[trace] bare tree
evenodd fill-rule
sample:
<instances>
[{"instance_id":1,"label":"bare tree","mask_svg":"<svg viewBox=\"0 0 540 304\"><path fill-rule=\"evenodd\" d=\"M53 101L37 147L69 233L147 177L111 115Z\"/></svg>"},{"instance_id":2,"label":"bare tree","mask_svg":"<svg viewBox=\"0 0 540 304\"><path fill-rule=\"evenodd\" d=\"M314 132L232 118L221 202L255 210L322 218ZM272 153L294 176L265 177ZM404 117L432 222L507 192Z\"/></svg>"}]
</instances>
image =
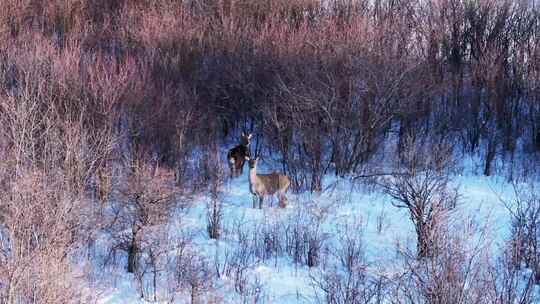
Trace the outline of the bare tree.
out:
<instances>
[{"instance_id":1,"label":"bare tree","mask_svg":"<svg viewBox=\"0 0 540 304\"><path fill-rule=\"evenodd\" d=\"M132 273L137 271L138 254L145 248L141 248L141 243L145 230L153 226L165 223L169 218L175 208L178 190L174 187L174 178L172 173L165 172L156 176L152 166L141 161L135 161L125 183L119 191L118 196L118 200L112 206L112 213L109 225L109 229L117 243L117 248L125 250L128 254L127 259L127 271Z\"/></svg>"},{"instance_id":2,"label":"bare tree","mask_svg":"<svg viewBox=\"0 0 540 304\"><path fill-rule=\"evenodd\" d=\"M225 175L222 163L220 160L217 147L215 147L211 153L212 156L210 160L212 168L210 170L210 184L209 186L210 200L207 204L207 231L210 238L215 239L219 239L222 231L223 208L222 203L222 189Z\"/></svg>"},{"instance_id":3,"label":"bare tree","mask_svg":"<svg viewBox=\"0 0 540 304\"><path fill-rule=\"evenodd\" d=\"M458 196L457 190L449 189L450 175L448 168L452 166L452 152L447 145L438 144L427 147L420 147L417 143L409 142L400 172L388 177L381 178L379 182L383 189L393 200L393 206L408 209L410 218L415 227L417 236L417 254L419 258L432 256L436 245L436 240L433 234L438 225L442 224L449 210L455 207Z\"/></svg>"}]
</instances>

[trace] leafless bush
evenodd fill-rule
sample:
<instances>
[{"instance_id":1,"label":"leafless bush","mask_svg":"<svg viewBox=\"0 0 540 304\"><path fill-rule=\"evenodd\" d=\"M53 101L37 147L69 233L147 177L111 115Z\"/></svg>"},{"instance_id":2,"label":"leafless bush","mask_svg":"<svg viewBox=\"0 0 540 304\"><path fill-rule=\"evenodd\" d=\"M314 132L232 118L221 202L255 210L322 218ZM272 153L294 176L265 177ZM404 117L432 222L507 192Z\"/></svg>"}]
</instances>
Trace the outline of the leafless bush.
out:
<instances>
[{"instance_id":1,"label":"leafless bush","mask_svg":"<svg viewBox=\"0 0 540 304\"><path fill-rule=\"evenodd\" d=\"M251 234L251 247L256 258L265 261L275 258L277 263L277 258L283 256L284 251L283 250L283 221L278 219L274 221L266 221L259 223L252 227L249 233Z\"/></svg>"},{"instance_id":2,"label":"leafless bush","mask_svg":"<svg viewBox=\"0 0 540 304\"><path fill-rule=\"evenodd\" d=\"M150 227L146 227L144 232L139 240L134 276L141 299L155 302L163 299L169 296L166 292L171 292L171 286L168 281L176 282L174 275L174 261L176 261L175 254L183 255L190 242L189 238L184 235L180 235L181 239L176 242L171 241L168 231L168 225L157 225ZM177 292L174 285L173 293Z\"/></svg>"},{"instance_id":3,"label":"leafless bush","mask_svg":"<svg viewBox=\"0 0 540 304\"><path fill-rule=\"evenodd\" d=\"M222 218L223 216L221 203L216 200L212 200L212 201L208 203L207 210L207 230L208 234L211 239L219 239L221 232Z\"/></svg>"},{"instance_id":4,"label":"leafless bush","mask_svg":"<svg viewBox=\"0 0 540 304\"><path fill-rule=\"evenodd\" d=\"M323 265L322 269L311 276L312 284L317 296L316 298L318 303L346 304L359 303L379 303L385 296L386 281L383 276L372 275L368 269L369 265L365 262L364 249L362 241L362 228L360 223L353 225L346 225L339 230L340 237L333 248L328 250L327 264Z\"/></svg>"},{"instance_id":5,"label":"leafless bush","mask_svg":"<svg viewBox=\"0 0 540 304\"><path fill-rule=\"evenodd\" d=\"M260 277L255 276L250 282L246 290L242 296L242 304L261 304L268 303L265 298L265 287L259 278Z\"/></svg>"},{"instance_id":6,"label":"leafless bush","mask_svg":"<svg viewBox=\"0 0 540 304\"><path fill-rule=\"evenodd\" d=\"M182 258L178 260L175 271L179 285L178 287L178 291L187 291L190 297L192 304L199 303L200 297L213 285L213 275L206 260L194 252L185 253Z\"/></svg>"},{"instance_id":7,"label":"leafless bush","mask_svg":"<svg viewBox=\"0 0 540 304\"><path fill-rule=\"evenodd\" d=\"M218 278L229 278L234 284L235 291L246 301L264 301L262 286L256 285L257 280L252 271L253 267L259 263L275 259L276 267L279 258L288 257L296 264L312 267L318 266L321 262L325 237L322 233L320 226L320 221L316 221L313 216L305 215L298 221L299 214L283 219L275 219L255 224L236 222L232 225L232 233L236 242L234 247L224 246L217 249L214 264Z\"/></svg>"},{"instance_id":8,"label":"leafless bush","mask_svg":"<svg viewBox=\"0 0 540 304\"><path fill-rule=\"evenodd\" d=\"M322 219L309 212L309 210L299 210L295 215L288 218L284 228L284 250L293 260L294 264L306 265L310 267L318 266L320 262L323 248L326 240L326 236L321 229Z\"/></svg>"},{"instance_id":9,"label":"leafless bush","mask_svg":"<svg viewBox=\"0 0 540 304\"><path fill-rule=\"evenodd\" d=\"M394 282L392 298L396 299L396 303L491 303L493 288L489 270L491 256L489 246L489 241L483 227L479 230L470 225L455 224L439 228L435 233L438 243L437 251L428 258L418 259L416 255L405 249L400 250L404 263L404 271Z\"/></svg>"},{"instance_id":10,"label":"leafless bush","mask_svg":"<svg viewBox=\"0 0 540 304\"><path fill-rule=\"evenodd\" d=\"M381 209L380 213L378 215L377 213L376 221L377 233L381 234L386 227L387 229L387 214L385 210L386 209Z\"/></svg>"},{"instance_id":11,"label":"leafless bush","mask_svg":"<svg viewBox=\"0 0 540 304\"><path fill-rule=\"evenodd\" d=\"M153 246L150 248L159 250L163 252L162 259L160 259L158 266L161 266L162 273L162 279L161 283L164 288L164 294L168 299L169 302L174 302L178 296L184 296L191 293L191 289L186 286L190 285L186 283L186 274L184 270L185 265L190 263L194 255L198 255L193 250L193 242L194 232L186 229L180 229L180 231L174 231L175 235L166 240L163 237L159 238L152 238L154 241L165 242L164 246Z\"/></svg>"},{"instance_id":12,"label":"leafless bush","mask_svg":"<svg viewBox=\"0 0 540 304\"><path fill-rule=\"evenodd\" d=\"M239 248L232 251L228 249L223 254L223 259L219 259L216 264L218 274L230 273L232 269L240 271L236 274L243 274L255 263L274 260L276 267L279 258L289 257L295 265L306 265L310 267L317 267L322 261L327 235L323 233L321 226L323 219L305 210L299 210L296 214L281 218L275 218L258 223L244 223L236 222L232 231Z\"/></svg>"},{"instance_id":13,"label":"leafless bush","mask_svg":"<svg viewBox=\"0 0 540 304\"><path fill-rule=\"evenodd\" d=\"M534 275L535 283L540 283L540 252L538 247L540 244L538 230L540 223L540 201L533 186L526 188L521 188L514 184L514 188L516 197L515 201L505 203L512 216L512 231L511 241L512 265L517 269L521 269L522 266L531 269Z\"/></svg>"},{"instance_id":14,"label":"leafless bush","mask_svg":"<svg viewBox=\"0 0 540 304\"><path fill-rule=\"evenodd\" d=\"M533 85L538 78L535 47L540 37L534 25L538 21L537 7L527 1L509 2L491 0L479 2L441 1L382 3L366 1L326 3L322 1L241 1L234 4L230 1L139 2L119 1L112 3L85 1L74 3L62 1L26 4L13 0L2 1L0 34L8 55L16 58L16 64L4 59L2 85L9 91L21 86L19 75L37 65L21 66L33 56L17 50L36 48L35 56L52 57L56 76L63 76L61 82L76 86L69 94L56 94L62 100L82 98L110 100L112 106L105 113L118 112L118 102L138 110L145 139L149 145L157 145L161 160L177 167L180 174L194 133L205 129L203 121L216 121L215 129L238 129L249 124L262 128L280 152L284 165L291 167L291 176L301 169L310 173L296 182L297 186L316 192L325 172L333 168L339 175L355 171L374 155L396 122L400 139L412 136L455 137L470 152L477 151L486 142L485 173L489 173L494 158L517 149L517 139L524 136L533 148L538 133L537 104L538 95ZM262 110L271 99L277 111Z\"/></svg>"},{"instance_id":15,"label":"leafless bush","mask_svg":"<svg viewBox=\"0 0 540 304\"><path fill-rule=\"evenodd\" d=\"M492 263L489 268L491 283L492 284L489 295L492 297L489 300L490 303L506 304L515 303L535 303L535 295L534 291L535 285L535 272L526 273L521 269L515 267L514 260L514 249L512 248L514 245L511 241L508 247L504 248L501 256L494 261Z\"/></svg>"},{"instance_id":16,"label":"leafless bush","mask_svg":"<svg viewBox=\"0 0 540 304\"><path fill-rule=\"evenodd\" d=\"M359 267L346 272L342 268L336 267L332 268L328 268L317 277L312 276L312 283L317 291L322 292L323 296L317 296L317 303L340 304L356 304L379 303L385 298L385 278L376 276L370 276L365 269Z\"/></svg>"},{"instance_id":17,"label":"leafless bush","mask_svg":"<svg viewBox=\"0 0 540 304\"><path fill-rule=\"evenodd\" d=\"M2 237L1 246L0 278L1 285L0 292L2 299L6 303L17 303L22 302L35 303L39 302L44 303L72 302L78 296L76 279L73 274L73 267L70 263L70 256L74 247L78 240L78 225L83 224L78 218L78 212L83 210L81 201L63 191L62 177L47 174L43 172L31 172L26 173L20 172L18 177L10 181L7 189L2 189L2 222L0 233Z\"/></svg>"},{"instance_id":18,"label":"leafless bush","mask_svg":"<svg viewBox=\"0 0 540 304\"><path fill-rule=\"evenodd\" d=\"M245 232L239 229L236 234L238 245L235 249L226 248L220 249L219 253L220 257L216 256L214 263L218 277L222 278L223 277L231 278L233 282L235 291L240 295L244 295L249 288L248 272L250 268L256 264L254 251L250 240Z\"/></svg>"},{"instance_id":19,"label":"leafless bush","mask_svg":"<svg viewBox=\"0 0 540 304\"><path fill-rule=\"evenodd\" d=\"M165 223L176 205L176 195L177 191L172 183L174 183L172 176L162 175L156 175L151 165L140 162L135 162L127 179L125 185L119 190L118 199L111 207L111 213L108 226L108 229L116 243L115 248L127 251L127 270L132 273L136 272L140 252L144 249L141 242L147 230L153 226Z\"/></svg>"},{"instance_id":20,"label":"leafless bush","mask_svg":"<svg viewBox=\"0 0 540 304\"><path fill-rule=\"evenodd\" d=\"M222 188L224 181L224 170L222 162L220 160L217 147L215 147L211 153L212 157L211 159L212 167L209 173L211 173L209 189L210 195L210 200L207 204L207 230L208 234L211 239L219 239L221 234L223 213L221 200Z\"/></svg>"},{"instance_id":21,"label":"leafless bush","mask_svg":"<svg viewBox=\"0 0 540 304\"><path fill-rule=\"evenodd\" d=\"M347 225L342 229L340 229L338 239L339 243L335 254L341 265L347 272L351 272L356 269L363 266L360 265L364 264L364 249L362 237L363 233L361 222L354 225Z\"/></svg>"},{"instance_id":22,"label":"leafless bush","mask_svg":"<svg viewBox=\"0 0 540 304\"><path fill-rule=\"evenodd\" d=\"M1 167L1 202L0 207L2 248L1 269L1 300L10 303L39 303L77 302L81 296L74 284L84 284L75 275L76 269L72 263L75 255L92 241L96 229L100 225L95 213L97 209L90 193L92 177L105 160L109 159L113 137L108 117L93 117L94 113L102 109L103 103L77 98L78 86L65 74L74 68L73 55L77 53L76 45L68 52L58 55L43 37L36 36L36 44L22 49L23 57L10 52L3 58L12 68L9 77L3 68L1 73L10 84L3 82L0 86L0 121L4 127L0 142L2 158L6 160Z\"/></svg>"},{"instance_id":23,"label":"leafless bush","mask_svg":"<svg viewBox=\"0 0 540 304\"><path fill-rule=\"evenodd\" d=\"M452 158L451 151L446 145L434 145L427 148L418 147L416 143L411 142L403 156L402 172L397 173L388 178L384 178L379 182L385 192L394 200L393 205L399 208L404 208L408 209L411 220L415 226L417 237L417 254L419 258L432 256L437 245L434 233L440 224L444 224L448 211L455 207L458 195L457 190L449 189L450 175L448 168L452 168Z\"/></svg>"},{"instance_id":24,"label":"leafless bush","mask_svg":"<svg viewBox=\"0 0 540 304\"><path fill-rule=\"evenodd\" d=\"M253 268L258 262L255 252L254 241L248 238L243 232L236 236L240 236L239 243L235 248L225 248L219 249L219 253L220 257L216 256L214 263L218 277L225 279L226 277L232 281L234 289L240 296L242 303L265 303L263 295L264 293L264 287L257 276L251 272Z\"/></svg>"}]
</instances>

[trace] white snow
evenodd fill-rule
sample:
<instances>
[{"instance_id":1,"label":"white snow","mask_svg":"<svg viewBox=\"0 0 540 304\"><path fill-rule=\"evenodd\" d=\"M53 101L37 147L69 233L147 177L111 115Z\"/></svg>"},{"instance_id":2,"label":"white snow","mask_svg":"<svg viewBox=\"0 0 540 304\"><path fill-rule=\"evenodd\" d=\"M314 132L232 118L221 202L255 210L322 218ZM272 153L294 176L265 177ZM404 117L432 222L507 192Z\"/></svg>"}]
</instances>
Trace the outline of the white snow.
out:
<instances>
[{"instance_id":1,"label":"white snow","mask_svg":"<svg viewBox=\"0 0 540 304\"><path fill-rule=\"evenodd\" d=\"M207 195L194 198L193 206L184 214L175 219L172 226L177 233L188 231L193 233L193 250L206 257L211 265L217 259L224 259L224 252L231 252L239 248L236 230L240 227L248 231L263 223L278 223L288 217L293 217L300 212L311 212L315 216L324 217L320 228L323 234L331 240L336 240L350 225L358 225L364 229L362 239L367 261L374 265L389 264L396 259L396 245L414 248L416 237L407 210L392 206L388 197L377 191L368 192L352 185L348 180L330 177L327 179L337 183L336 189L319 194L288 194L289 204L285 209L278 208L276 198L271 208L266 201L263 210L252 208L252 199L249 189L246 166L242 176L229 181L224 186L221 198L223 205L224 233L219 241L209 239L206 230L206 202L210 199ZM511 184L499 177L486 177L475 174L472 170L465 170L454 177L453 185L457 187L461 196L460 203L452 215L462 219L468 218L479 226L487 223L488 232L494 239L493 248L498 250L504 240L508 238L510 217L501 199L509 200L514 196ZM310 275L314 275L316 270L300 264L295 265L288 256L255 261L246 272L251 284L256 284L260 289L254 288L267 303L312 303L315 294ZM119 275L116 286L103 291L98 303L103 304L132 303L147 303L139 298L133 277L124 273ZM229 303L241 303L241 297L234 290L232 277L222 276L215 287L221 290L223 297L220 302ZM190 303L187 299L176 298L176 303ZM472 167L473 160L469 158L467 167ZM271 170L263 165L261 172Z\"/></svg>"}]
</instances>

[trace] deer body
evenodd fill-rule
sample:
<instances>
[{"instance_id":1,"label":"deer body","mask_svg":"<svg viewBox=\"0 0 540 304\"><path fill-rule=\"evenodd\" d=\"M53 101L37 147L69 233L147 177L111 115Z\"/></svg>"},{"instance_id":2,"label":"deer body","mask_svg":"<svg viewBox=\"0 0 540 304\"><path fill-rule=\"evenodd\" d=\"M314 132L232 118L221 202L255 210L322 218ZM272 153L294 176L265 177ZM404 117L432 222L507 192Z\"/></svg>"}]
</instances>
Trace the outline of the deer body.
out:
<instances>
[{"instance_id":1,"label":"deer body","mask_svg":"<svg viewBox=\"0 0 540 304\"><path fill-rule=\"evenodd\" d=\"M242 174L244 163L247 156L248 158L250 154L249 150L249 146L252 134L246 134L242 131L241 138L241 143L228 151L227 158L230 170L231 177L236 177Z\"/></svg>"},{"instance_id":2,"label":"deer body","mask_svg":"<svg viewBox=\"0 0 540 304\"><path fill-rule=\"evenodd\" d=\"M290 179L286 176L275 172L268 174L257 174L256 171L257 159L251 159L246 156L249 166L249 178L250 192L254 195L253 208L256 208L256 198L259 198L259 208L262 208L264 197L273 195L277 193L279 197L279 207L285 208L286 200L285 194L290 185Z\"/></svg>"}]
</instances>

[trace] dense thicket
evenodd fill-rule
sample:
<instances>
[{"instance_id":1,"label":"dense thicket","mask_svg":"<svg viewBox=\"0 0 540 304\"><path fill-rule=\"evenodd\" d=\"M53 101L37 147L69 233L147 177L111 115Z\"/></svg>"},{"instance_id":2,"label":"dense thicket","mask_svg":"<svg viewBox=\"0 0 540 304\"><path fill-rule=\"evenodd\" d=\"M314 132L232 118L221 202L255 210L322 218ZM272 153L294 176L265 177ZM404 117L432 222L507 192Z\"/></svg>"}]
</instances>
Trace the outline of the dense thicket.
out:
<instances>
[{"instance_id":1,"label":"dense thicket","mask_svg":"<svg viewBox=\"0 0 540 304\"><path fill-rule=\"evenodd\" d=\"M37 96L45 108L64 108L62 114L86 108L85 117L97 128L123 121L132 136L130 143L138 142L145 152L172 166L191 148L202 143L195 134L211 134L211 140L227 137L241 129L250 129L258 134L262 144L282 160L284 169L296 177L295 186L319 190L321 174L331 172L342 174L360 170L386 142L390 134L398 133L400 151L404 137L455 141L464 151L479 154L484 161L483 174L491 175L496 158L515 155L516 150L534 153L540 150L540 109L538 103L539 53L539 13L532 2L492 0L480 1L439 0L435 1L225 1L3 1L1 31L2 95L20 101L23 89ZM70 120L66 115L59 115L61 121ZM306 169L308 174L297 174Z\"/></svg>"}]
</instances>

